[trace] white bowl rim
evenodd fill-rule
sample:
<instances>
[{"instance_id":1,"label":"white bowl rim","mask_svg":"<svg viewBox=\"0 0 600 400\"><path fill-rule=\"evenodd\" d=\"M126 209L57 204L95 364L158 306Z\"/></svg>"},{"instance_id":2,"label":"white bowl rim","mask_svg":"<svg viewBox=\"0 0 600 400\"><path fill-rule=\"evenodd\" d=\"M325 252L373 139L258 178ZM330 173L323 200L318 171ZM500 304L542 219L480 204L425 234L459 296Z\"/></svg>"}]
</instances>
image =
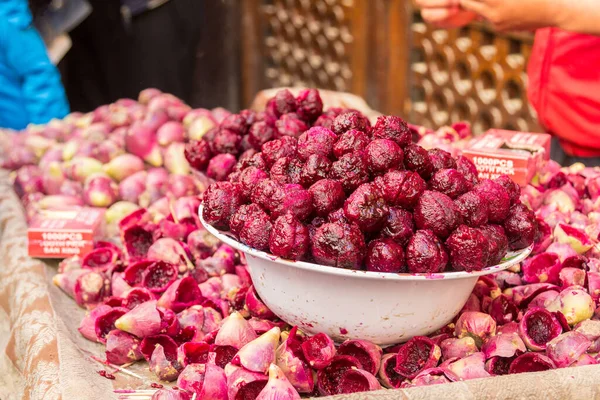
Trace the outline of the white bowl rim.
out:
<instances>
[{"instance_id":1,"label":"white bowl rim","mask_svg":"<svg viewBox=\"0 0 600 400\"><path fill-rule=\"evenodd\" d=\"M400 273L378 272L346 269L300 261L295 261L282 258L250 247L234 239L229 233L220 231L205 221L202 214L203 204L201 204L198 210L199 217L202 224L210 233L226 244L238 250L257 258L290 266L296 268L318 272L326 274L365 279L382 279L396 281L420 281L441 280L464 279L487 275L504 270L524 260L531 252L533 248L533 244L526 248L516 251L509 251L503 259L502 263L485 268L480 271L467 272L463 271L435 273Z\"/></svg>"}]
</instances>

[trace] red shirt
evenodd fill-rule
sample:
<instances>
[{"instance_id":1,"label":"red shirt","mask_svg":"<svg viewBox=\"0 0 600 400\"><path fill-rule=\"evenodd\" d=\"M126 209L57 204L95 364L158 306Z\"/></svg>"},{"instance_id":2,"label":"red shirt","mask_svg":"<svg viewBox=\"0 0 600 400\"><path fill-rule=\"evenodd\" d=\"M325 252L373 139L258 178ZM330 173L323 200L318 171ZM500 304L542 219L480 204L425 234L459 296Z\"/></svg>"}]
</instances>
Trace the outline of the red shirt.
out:
<instances>
[{"instance_id":1,"label":"red shirt","mask_svg":"<svg viewBox=\"0 0 600 400\"><path fill-rule=\"evenodd\" d=\"M564 149L569 155L583 157L600 157L600 37L567 32L554 28L545 28L537 31L533 48L528 67L529 82L528 87L528 98L538 113L539 119L543 126L558 137Z\"/></svg>"}]
</instances>

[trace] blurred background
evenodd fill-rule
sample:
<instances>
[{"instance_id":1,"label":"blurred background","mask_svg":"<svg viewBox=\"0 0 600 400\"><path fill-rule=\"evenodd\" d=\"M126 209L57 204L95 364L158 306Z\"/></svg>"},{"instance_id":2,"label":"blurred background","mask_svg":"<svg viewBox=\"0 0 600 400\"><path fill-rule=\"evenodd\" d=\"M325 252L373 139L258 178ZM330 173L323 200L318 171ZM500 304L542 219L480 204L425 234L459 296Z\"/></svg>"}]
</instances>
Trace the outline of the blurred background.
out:
<instances>
[{"instance_id":1,"label":"blurred background","mask_svg":"<svg viewBox=\"0 0 600 400\"><path fill-rule=\"evenodd\" d=\"M124 14L118 0L90 0L95 11L71 32L73 47L59 65L73 110L83 111L115 100L120 97L135 97L139 90L153 86L180 96L194 107L210 107L223 106L232 110L248 107L257 92L263 89L284 86L307 86L353 93L363 97L372 108L387 114L401 115L413 123L435 128L460 120L471 120L475 134L493 127L525 131L540 131L535 114L526 98L526 66L533 38L529 35L498 34L484 24L476 23L459 30L436 29L422 22L418 11L409 0L171 0L134 16ZM115 90L90 102L75 100L80 92L90 93L89 83L103 80L82 77L81 71L87 56L79 50L82 46L88 51L92 49L98 58L95 67L104 63L109 70L127 58L128 73L108 72L105 85L115 86ZM122 27L108 29L111 19L122 20ZM88 44L96 35L103 35L103 43ZM186 53L190 59L188 68L181 67L189 62L175 51ZM179 83L168 82L167 76L178 77ZM110 12L108 4L112 2L116 4Z\"/></svg>"}]
</instances>

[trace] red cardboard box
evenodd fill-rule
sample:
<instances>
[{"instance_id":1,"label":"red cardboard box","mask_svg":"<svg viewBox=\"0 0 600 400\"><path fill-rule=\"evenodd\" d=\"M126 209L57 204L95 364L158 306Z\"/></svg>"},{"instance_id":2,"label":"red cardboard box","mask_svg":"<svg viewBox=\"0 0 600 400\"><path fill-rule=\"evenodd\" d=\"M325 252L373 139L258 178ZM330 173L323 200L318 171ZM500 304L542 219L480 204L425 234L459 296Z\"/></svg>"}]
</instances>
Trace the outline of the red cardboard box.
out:
<instances>
[{"instance_id":1,"label":"red cardboard box","mask_svg":"<svg viewBox=\"0 0 600 400\"><path fill-rule=\"evenodd\" d=\"M41 258L67 258L75 255L83 256L93 249L94 241L102 234L105 208L74 207L66 210L43 210L31 219L28 231L28 252L30 257Z\"/></svg>"},{"instance_id":2,"label":"red cardboard box","mask_svg":"<svg viewBox=\"0 0 600 400\"><path fill-rule=\"evenodd\" d=\"M510 176L518 185L525 186L529 183L543 162L549 159L550 151L551 136L547 134L528 133L502 130L490 130L483 135L475 139L464 149L462 154L474 163L479 173L479 178L493 179L503 174Z\"/></svg>"}]
</instances>

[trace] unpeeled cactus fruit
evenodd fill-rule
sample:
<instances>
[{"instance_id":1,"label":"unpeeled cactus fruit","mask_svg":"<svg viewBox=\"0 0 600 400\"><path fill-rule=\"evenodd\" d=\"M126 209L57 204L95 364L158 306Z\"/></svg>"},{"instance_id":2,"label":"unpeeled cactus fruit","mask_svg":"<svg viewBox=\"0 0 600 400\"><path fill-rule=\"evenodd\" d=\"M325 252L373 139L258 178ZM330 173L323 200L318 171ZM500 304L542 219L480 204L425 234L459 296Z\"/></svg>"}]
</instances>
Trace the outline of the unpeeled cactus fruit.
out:
<instances>
[{"instance_id":1,"label":"unpeeled cactus fruit","mask_svg":"<svg viewBox=\"0 0 600 400\"><path fill-rule=\"evenodd\" d=\"M157 167L162 166L163 160L156 138L156 133L150 124L137 122L133 124L128 131L125 140L126 150L132 154L139 157L151 165Z\"/></svg>"},{"instance_id":2,"label":"unpeeled cactus fruit","mask_svg":"<svg viewBox=\"0 0 600 400\"><path fill-rule=\"evenodd\" d=\"M103 166L103 169L110 177L119 182L131 175L144 169L144 163L142 159L132 154L123 154L114 158L109 162Z\"/></svg>"},{"instance_id":3,"label":"unpeeled cactus fruit","mask_svg":"<svg viewBox=\"0 0 600 400\"><path fill-rule=\"evenodd\" d=\"M596 307L596 305L592 298L586 291L581 288L572 287L563 290L555 300L547 306L547 309L552 312L559 311L565 316L569 325L574 325L580 322L591 318L594 314Z\"/></svg>"},{"instance_id":4,"label":"unpeeled cactus fruit","mask_svg":"<svg viewBox=\"0 0 600 400\"><path fill-rule=\"evenodd\" d=\"M83 197L86 204L95 207L108 207L114 203L118 198L118 186L109 177L102 175L89 176L85 183Z\"/></svg>"}]
</instances>

